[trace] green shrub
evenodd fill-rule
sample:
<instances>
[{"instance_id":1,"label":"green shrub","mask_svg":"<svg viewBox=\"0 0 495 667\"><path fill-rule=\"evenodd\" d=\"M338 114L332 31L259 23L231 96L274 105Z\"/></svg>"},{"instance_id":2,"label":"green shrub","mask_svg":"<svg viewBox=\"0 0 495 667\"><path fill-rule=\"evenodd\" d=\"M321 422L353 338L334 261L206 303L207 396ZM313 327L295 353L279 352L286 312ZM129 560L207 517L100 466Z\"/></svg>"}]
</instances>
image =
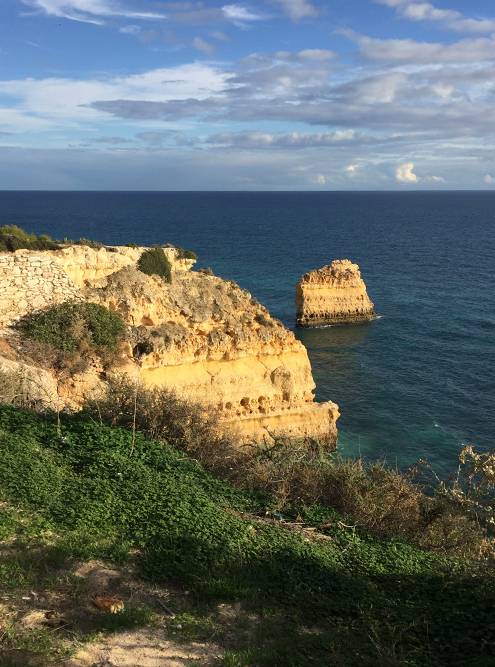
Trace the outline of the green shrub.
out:
<instances>
[{"instance_id":1,"label":"green shrub","mask_svg":"<svg viewBox=\"0 0 495 667\"><path fill-rule=\"evenodd\" d=\"M97 400L86 402L85 413L93 418L102 419L105 423L126 428L135 428L149 438L170 444L202 462L211 470L218 472L231 465L232 455L235 450L229 440L221 435L218 426L218 417L212 409L206 414L203 406L177 397L172 390L162 387L148 388L124 376L108 379L106 393Z\"/></svg>"},{"instance_id":2,"label":"green shrub","mask_svg":"<svg viewBox=\"0 0 495 667\"><path fill-rule=\"evenodd\" d=\"M97 350L115 350L119 341L123 338L125 331L125 326L120 316L101 305L92 303L73 303L69 302L54 306L44 311L28 314L17 326L24 336L38 342L47 344L58 350L66 352L74 352L79 348L82 341L86 341Z\"/></svg>"},{"instance_id":3,"label":"green shrub","mask_svg":"<svg viewBox=\"0 0 495 667\"><path fill-rule=\"evenodd\" d=\"M19 249L42 250L53 250L61 247L52 239L46 235L38 236L34 234L29 234L19 227L15 225L5 225L0 227L0 251L4 251L13 252Z\"/></svg>"},{"instance_id":4,"label":"green shrub","mask_svg":"<svg viewBox=\"0 0 495 667\"><path fill-rule=\"evenodd\" d=\"M102 248L105 247L104 244L98 241L82 237L73 243L76 245L88 246L89 247L97 250Z\"/></svg>"},{"instance_id":5,"label":"green shrub","mask_svg":"<svg viewBox=\"0 0 495 667\"><path fill-rule=\"evenodd\" d=\"M190 259L195 260L198 258L197 257L196 253L190 250L179 247L176 248L177 252L177 258L180 259Z\"/></svg>"},{"instance_id":6,"label":"green shrub","mask_svg":"<svg viewBox=\"0 0 495 667\"><path fill-rule=\"evenodd\" d=\"M170 283L172 279L171 270L171 265L162 248L151 248L143 252L137 263L138 269L142 272L148 275L157 275L167 282Z\"/></svg>"}]
</instances>

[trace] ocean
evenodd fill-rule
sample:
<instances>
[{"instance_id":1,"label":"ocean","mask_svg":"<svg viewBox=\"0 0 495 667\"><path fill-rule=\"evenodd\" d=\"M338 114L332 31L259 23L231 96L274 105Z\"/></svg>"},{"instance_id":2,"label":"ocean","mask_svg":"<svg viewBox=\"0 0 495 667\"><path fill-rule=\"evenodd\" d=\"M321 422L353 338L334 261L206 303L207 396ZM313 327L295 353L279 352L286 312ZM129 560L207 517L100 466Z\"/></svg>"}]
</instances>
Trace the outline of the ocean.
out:
<instances>
[{"instance_id":1,"label":"ocean","mask_svg":"<svg viewBox=\"0 0 495 667\"><path fill-rule=\"evenodd\" d=\"M296 328L296 334L308 348L317 387L317 399L337 401L341 409L339 449L345 455L384 460L403 469L421 459L428 459L440 475L454 471L459 447L468 442L483 448L494 446L495 426L495 192L369 192L283 193L33 192L0 192L0 224L16 224L30 231L49 234L57 238L82 236L113 244L146 244L171 243L195 250L198 255L198 267L211 267L217 275L236 280L288 326L295 328L295 284L303 273L338 258L348 258L358 263L380 318L368 324L305 330Z\"/></svg>"}]
</instances>

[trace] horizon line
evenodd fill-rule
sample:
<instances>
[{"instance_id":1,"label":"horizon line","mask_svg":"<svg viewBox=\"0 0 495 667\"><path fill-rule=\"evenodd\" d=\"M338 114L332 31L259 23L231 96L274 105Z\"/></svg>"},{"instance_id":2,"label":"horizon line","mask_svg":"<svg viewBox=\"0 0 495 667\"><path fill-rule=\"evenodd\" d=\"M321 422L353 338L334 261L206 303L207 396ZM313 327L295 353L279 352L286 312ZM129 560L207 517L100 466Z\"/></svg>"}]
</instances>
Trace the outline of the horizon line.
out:
<instances>
[{"instance_id":1,"label":"horizon line","mask_svg":"<svg viewBox=\"0 0 495 667\"><path fill-rule=\"evenodd\" d=\"M0 188L0 194L5 193L111 193L154 194L180 194L184 193L219 194L289 194L293 195L300 194L327 194L344 193L348 194L371 193L404 194L449 193L465 192L478 193L490 193L495 194L495 189L485 188L480 189L468 188L417 189L374 189L352 190L348 189L322 190L310 190L278 189L270 190L262 189L258 190L252 189L245 190L225 189L221 190L207 189L172 189L162 190L154 189L150 190L140 189L59 189L25 188Z\"/></svg>"}]
</instances>

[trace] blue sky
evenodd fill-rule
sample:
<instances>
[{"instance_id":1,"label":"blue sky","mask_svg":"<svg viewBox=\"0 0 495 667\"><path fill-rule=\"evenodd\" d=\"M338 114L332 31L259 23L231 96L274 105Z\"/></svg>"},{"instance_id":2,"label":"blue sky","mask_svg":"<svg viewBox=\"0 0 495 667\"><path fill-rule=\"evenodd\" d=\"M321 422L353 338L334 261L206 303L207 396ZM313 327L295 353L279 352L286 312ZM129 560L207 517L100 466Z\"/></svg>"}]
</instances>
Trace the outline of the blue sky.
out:
<instances>
[{"instance_id":1,"label":"blue sky","mask_svg":"<svg viewBox=\"0 0 495 667\"><path fill-rule=\"evenodd\" d=\"M435 0L271 0L215 2L211 0L2 0L0 7L0 189L187 189L237 190L428 189L495 189L495 7L492 0Z\"/></svg>"}]
</instances>

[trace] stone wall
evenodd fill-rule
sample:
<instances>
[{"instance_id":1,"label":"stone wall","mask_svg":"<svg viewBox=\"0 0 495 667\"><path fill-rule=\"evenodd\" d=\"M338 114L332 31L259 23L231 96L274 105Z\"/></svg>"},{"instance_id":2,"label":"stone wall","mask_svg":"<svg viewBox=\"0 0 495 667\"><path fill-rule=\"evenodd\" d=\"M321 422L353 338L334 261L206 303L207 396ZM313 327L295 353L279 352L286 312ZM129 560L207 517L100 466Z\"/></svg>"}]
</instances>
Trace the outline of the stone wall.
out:
<instances>
[{"instance_id":1,"label":"stone wall","mask_svg":"<svg viewBox=\"0 0 495 667\"><path fill-rule=\"evenodd\" d=\"M28 313L35 311L69 300L74 300L80 298L79 291L62 267L47 252L36 252L20 250L14 253L0 254L0 327L4 327L16 321Z\"/></svg>"}]
</instances>

